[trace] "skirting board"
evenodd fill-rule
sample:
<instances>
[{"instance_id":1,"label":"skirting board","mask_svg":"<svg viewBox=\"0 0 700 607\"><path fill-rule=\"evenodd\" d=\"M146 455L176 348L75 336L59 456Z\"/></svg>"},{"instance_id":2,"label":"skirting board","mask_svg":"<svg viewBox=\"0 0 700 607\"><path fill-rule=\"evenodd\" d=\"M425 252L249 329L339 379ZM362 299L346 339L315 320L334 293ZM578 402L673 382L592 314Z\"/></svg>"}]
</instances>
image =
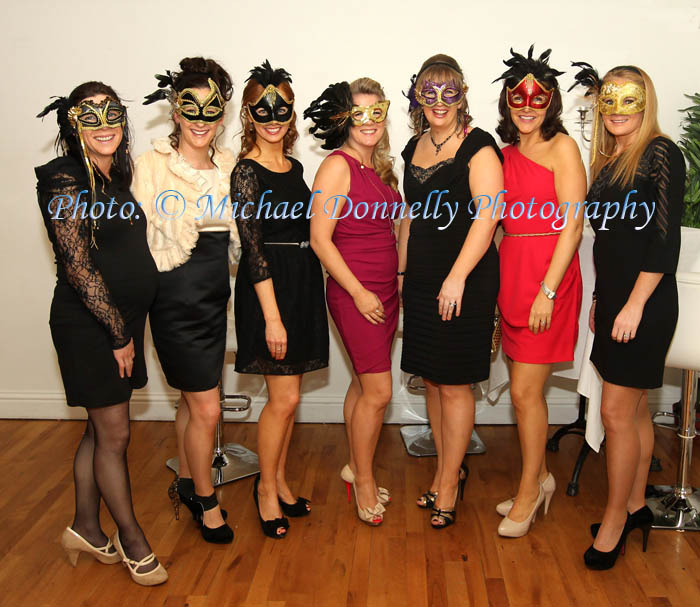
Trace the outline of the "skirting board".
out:
<instances>
[{"instance_id":1,"label":"skirting board","mask_svg":"<svg viewBox=\"0 0 700 607\"><path fill-rule=\"evenodd\" d=\"M84 419L86 415L82 407L66 407L64 392L14 393L10 392L0 392L0 419ZM343 395L330 398L303 394L296 418L300 423L343 423ZM176 392L165 392L160 394L134 395L131 402L131 420L169 421L174 419L175 410L174 404L178 397ZM424 401L420 396L407 399L395 398L389 405L384 423L406 424L424 423L427 418ZM476 402L476 420L478 424L515 424L513 408L504 394L496 405L491 405L482 399ZM555 425L568 423L576 419L578 408L578 395L572 393L571 396L559 396L548 399L549 423ZM225 420L233 422L256 422L265 401L265 395L260 395L253 398L251 409L245 413L226 413ZM652 410L670 410L674 401L667 398L668 402L656 400L650 394L650 406Z\"/></svg>"}]
</instances>

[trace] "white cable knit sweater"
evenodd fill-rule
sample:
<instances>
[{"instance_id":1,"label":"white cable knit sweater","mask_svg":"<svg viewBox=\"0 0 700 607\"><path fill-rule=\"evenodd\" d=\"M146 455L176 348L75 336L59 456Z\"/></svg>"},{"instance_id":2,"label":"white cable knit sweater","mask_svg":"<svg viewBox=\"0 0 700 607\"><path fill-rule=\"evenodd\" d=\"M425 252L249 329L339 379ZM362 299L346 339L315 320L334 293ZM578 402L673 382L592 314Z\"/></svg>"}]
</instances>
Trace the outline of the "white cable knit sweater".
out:
<instances>
[{"instance_id":1,"label":"white cable knit sweater","mask_svg":"<svg viewBox=\"0 0 700 607\"><path fill-rule=\"evenodd\" d=\"M142 154L135 162L134 175L131 188L136 200L140 202L148 221L147 237L150 251L160 272L169 271L185 263L189 258L198 240L198 233L195 219L205 211L204 201L197 206L198 199L206 193L207 181L185 159L178 151L173 149L168 138L153 140L153 149ZM230 176L235 164L235 157L230 150L224 149L214 154L213 159L219 172L218 191L211 196L214 210L230 191ZM230 219L229 226L230 234L229 257L231 263L236 263L240 254L240 243L235 221L231 216L231 207L229 199L224 216ZM182 197L172 195L163 198L162 192L177 191Z\"/></svg>"}]
</instances>

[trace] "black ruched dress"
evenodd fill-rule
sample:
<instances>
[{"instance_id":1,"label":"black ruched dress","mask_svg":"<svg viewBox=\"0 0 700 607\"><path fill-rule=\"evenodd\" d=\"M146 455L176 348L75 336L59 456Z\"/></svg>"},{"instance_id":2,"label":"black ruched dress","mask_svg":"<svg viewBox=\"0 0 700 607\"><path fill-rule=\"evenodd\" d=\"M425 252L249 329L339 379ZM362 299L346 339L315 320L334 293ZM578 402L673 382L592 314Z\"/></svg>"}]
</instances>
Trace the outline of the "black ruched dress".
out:
<instances>
[{"instance_id":1,"label":"black ruched dress","mask_svg":"<svg viewBox=\"0 0 700 607\"><path fill-rule=\"evenodd\" d=\"M439 315L437 297L443 283L459 254L474 220L474 205L469 204L474 194L470 191L468 162L483 147L492 147L502 161L502 156L492 136L479 128L474 128L464 139L454 157L426 169L413 165L412 160L418 139L413 138L401 153L405 161L404 188L406 204L421 202L421 214L411 220L405 279L402 292L404 313L401 369L439 384L451 385L468 384L485 380L489 377L491 343L496 302L499 286L499 268L498 253L493 242L466 280L460 316L453 315L451 320L443 321ZM438 216L429 200L436 201L435 191L448 190L441 198L459 209L451 223L445 210Z\"/></svg>"}]
</instances>

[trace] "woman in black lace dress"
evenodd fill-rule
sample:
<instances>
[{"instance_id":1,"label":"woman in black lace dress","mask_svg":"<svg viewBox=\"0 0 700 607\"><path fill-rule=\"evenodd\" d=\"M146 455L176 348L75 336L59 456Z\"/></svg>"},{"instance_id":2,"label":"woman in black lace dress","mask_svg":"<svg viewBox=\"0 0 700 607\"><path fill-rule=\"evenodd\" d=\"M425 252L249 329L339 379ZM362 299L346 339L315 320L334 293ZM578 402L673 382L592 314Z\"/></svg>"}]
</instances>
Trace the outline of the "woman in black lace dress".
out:
<instances>
[{"instance_id":1,"label":"woman in black lace dress","mask_svg":"<svg viewBox=\"0 0 700 607\"><path fill-rule=\"evenodd\" d=\"M613 566L630 529L641 528L644 534L644 549L653 517L645 502L645 491L654 439L648 403L648 390L662 387L665 359L678 319L678 299L675 275L680 247L680 224L683 208L685 166L682 154L676 145L661 133L657 120L657 103L653 84L645 72L633 66L623 66L611 69L600 82L589 66L576 79L592 86L597 96L597 119L591 166L592 184L587 197L589 218L596 233L594 248L596 280L591 322L595 335L591 358L603 380L601 412L606 434L608 482L608 500L602 523L595 531L596 539L585 555L586 566L593 569L607 569Z\"/></svg>"},{"instance_id":2,"label":"woman in black lace dress","mask_svg":"<svg viewBox=\"0 0 700 607\"><path fill-rule=\"evenodd\" d=\"M129 191L132 169L128 153L129 141L125 109L113 89L99 82L88 82L76 88L68 98L60 97L39 116L57 109L59 128L58 140L65 154L36 169L39 205L56 258L57 280L50 312L50 326L69 406L84 406L87 410L87 426L74 458L76 508L73 523L63 533L62 544L74 566L81 550L108 564L122 561L128 566L132 579L143 586L163 583L168 574L156 559L133 513L126 453L129 437L129 401L133 389L145 386L147 379L143 350L144 324L157 287L157 271L146 242L146 222ZM100 528L99 509L103 498L118 528L113 545Z\"/></svg>"},{"instance_id":3,"label":"woman in black lace dress","mask_svg":"<svg viewBox=\"0 0 700 607\"><path fill-rule=\"evenodd\" d=\"M237 341L236 372L264 374L269 398L258 421L258 450L261 473L255 484L254 493L264 534L274 538L284 537L289 526L286 516L304 516L311 510L308 499L294 497L286 482L285 467L303 373L328 366L328 330L321 265L309 245L309 219L306 214L311 193L304 181L302 165L289 155L298 135L295 125L294 98L289 74L282 69L272 70L268 61L253 69L243 93L241 116L243 126L242 149L231 179L231 198L237 206L237 222L242 249L242 254L235 285L235 317Z\"/></svg>"}]
</instances>

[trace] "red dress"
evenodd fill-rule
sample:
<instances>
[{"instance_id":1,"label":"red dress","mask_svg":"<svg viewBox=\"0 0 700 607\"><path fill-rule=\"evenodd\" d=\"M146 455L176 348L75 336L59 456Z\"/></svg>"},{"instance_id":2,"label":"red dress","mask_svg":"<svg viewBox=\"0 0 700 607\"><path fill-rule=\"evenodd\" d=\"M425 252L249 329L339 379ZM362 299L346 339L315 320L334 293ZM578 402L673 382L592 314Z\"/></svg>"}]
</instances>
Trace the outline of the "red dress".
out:
<instances>
[{"instance_id":1,"label":"red dress","mask_svg":"<svg viewBox=\"0 0 700 607\"><path fill-rule=\"evenodd\" d=\"M505 233L499 249L500 267L500 287L498 305L501 315L503 352L514 361L526 363L550 363L572 361L578 334L578 324L582 295L582 285L578 253L576 252L557 290L550 329L536 335L531 332L528 325L530 310L551 261L563 222L557 215L559 205L555 189L553 172L524 156L514 144L503 148L504 161L505 207L502 223ZM510 236L510 234L548 234L539 236Z\"/></svg>"},{"instance_id":2,"label":"red dress","mask_svg":"<svg viewBox=\"0 0 700 607\"><path fill-rule=\"evenodd\" d=\"M391 371L391 349L397 326L399 308L397 275L398 261L393 220L389 217L382 217L381 208L375 202L386 202L389 215L392 208L391 203L401 201L400 194L382 182L376 172L342 151L336 150L331 155L341 155L346 161L350 169L351 176L348 196L352 203L346 201L344 208L334 213L332 200L325 211L338 218L332 239L349 268L364 287L376 294L383 303L386 320L383 324L373 325L358 311L351 296L329 275L327 282L326 295L329 310L350 358L356 374Z\"/></svg>"}]
</instances>

